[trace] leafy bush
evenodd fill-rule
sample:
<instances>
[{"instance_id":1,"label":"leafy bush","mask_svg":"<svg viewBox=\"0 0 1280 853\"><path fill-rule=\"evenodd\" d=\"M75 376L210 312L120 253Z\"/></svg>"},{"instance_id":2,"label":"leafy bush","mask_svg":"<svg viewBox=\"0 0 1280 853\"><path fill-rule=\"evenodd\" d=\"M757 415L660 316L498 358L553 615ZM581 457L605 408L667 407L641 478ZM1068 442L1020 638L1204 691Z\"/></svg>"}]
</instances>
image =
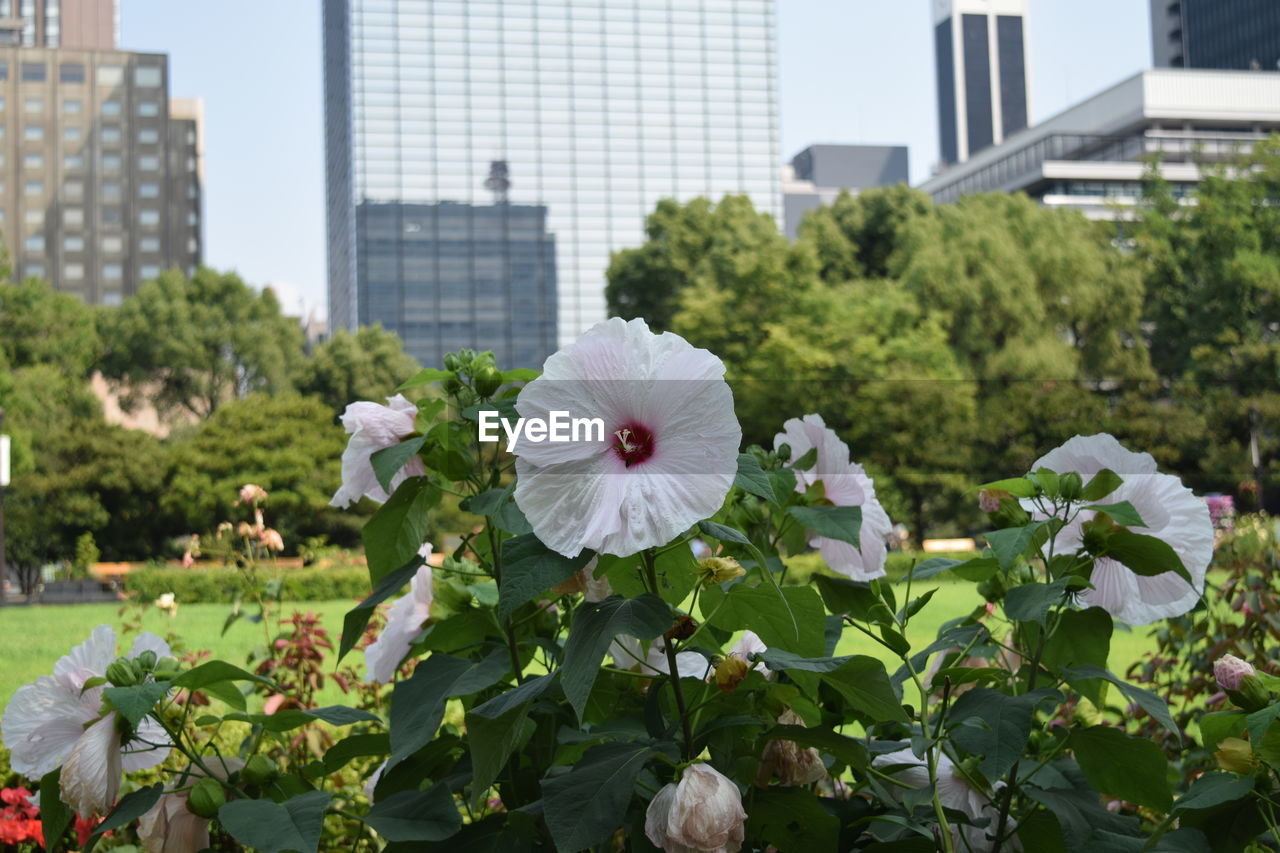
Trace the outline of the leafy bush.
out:
<instances>
[{"instance_id":1,"label":"leafy bush","mask_svg":"<svg viewBox=\"0 0 1280 853\"><path fill-rule=\"evenodd\" d=\"M242 586L241 574L228 566L207 569L149 568L129 574L124 578L124 587L127 593L144 601L151 601L166 593L173 593L181 604L231 602ZM352 566L291 569L282 570L280 576L283 581L282 600L300 602L363 598L370 592L369 575L365 568Z\"/></svg>"},{"instance_id":2,"label":"leafy bush","mask_svg":"<svg viewBox=\"0 0 1280 853\"><path fill-rule=\"evenodd\" d=\"M803 586L808 585L815 576L842 577L828 567L817 550L804 553L786 557L785 561L787 568L786 583ZM904 577L913 564L936 558L965 561L978 556L975 552L960 552L928 553L913 551L889 552L886 560L885 569L887 577L896 581Z\"/></svg>"}]
</instances>

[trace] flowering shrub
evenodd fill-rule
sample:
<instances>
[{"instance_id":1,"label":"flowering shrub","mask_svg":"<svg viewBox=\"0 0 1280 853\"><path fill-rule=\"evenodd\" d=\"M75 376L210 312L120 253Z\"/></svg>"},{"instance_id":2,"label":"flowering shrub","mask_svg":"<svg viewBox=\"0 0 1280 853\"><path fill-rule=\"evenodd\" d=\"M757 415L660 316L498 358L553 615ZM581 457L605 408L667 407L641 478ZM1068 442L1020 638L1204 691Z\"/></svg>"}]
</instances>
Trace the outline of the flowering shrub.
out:
<instances>
[{"instance_id":1,"label":"flowering shrub","mask_svg":"<svg viewBox=\"0 0 1280 853\"><path fill-rule=\"evenodd\" d=\"M1107 669L1115 624L1155 624L1196 608L1204 589L1215 533L1207 506L1151 460L1105 435L1075 437L1019 475L973 490L993 527L977 557L925 559L893 582L885 574L889 521L870 478L816 413L780 419L773 447L744 449L720 360L672 334L612 319L548 360L543 373L499 370L488 353L460 352L409 380L387 404L354 403L342 420L351 436L337 506L368 497L383 503L363 530L372 594L346 615L338 655L363 647L366 681L392 684L386 704L370 691L360 707L311 707L326 639L304 616L292 623L291 642L253 672L216 660L188 667L150 646L117 659L104 628L12 700L2 726L17 771L40 781L46 836L64 832L71 813L108 815L95 834L138 819L146 848L193 852L206 845L315 852L326 826L340 826L348 849L470 850L475 849L730 851L1242 850L1272 825L1271 729L1280 715L1266 672L1228 660L1205 671L1241 709L1220 726L1218 770L1172 783L1165 751L1134 728L1148 721L1183 739L1166 701ZM922 647L907 639L912 621L935 602L943 573L976 586L987 604L948 622ZM447 492L484 521L434 568L428 562L428 516ZM784 586L785 559L815 548L832 572ZM115 798L124 769L167 759L163 781ZM249 529L247 577L275 546ZM368 766L363 792L343 784L339 770ZM365 639L382 603L397 597L372 645ZM243 733L233 750L224 745L227 730ZM241 497L258 512L265 495ZM193 712L197 692L211 700Z\"/></svg>"}]
</instances>

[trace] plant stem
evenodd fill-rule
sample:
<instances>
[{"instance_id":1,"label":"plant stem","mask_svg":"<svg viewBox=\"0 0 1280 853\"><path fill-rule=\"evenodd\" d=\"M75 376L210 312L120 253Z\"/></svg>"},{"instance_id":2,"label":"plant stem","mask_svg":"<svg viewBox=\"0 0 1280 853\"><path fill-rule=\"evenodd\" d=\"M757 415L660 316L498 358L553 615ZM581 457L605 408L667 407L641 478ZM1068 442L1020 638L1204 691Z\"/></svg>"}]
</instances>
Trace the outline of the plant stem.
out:
<instances>
[{"instance_id":1,"label":"plant stem","mask_svg":"<svg viewBox=\"0 0 1280 853\"><path fill-rule=\"evenodd\" d=\"M669 678L672 688L678 713L681 720L684 742L683 755L686 761L692 760L693 740L692 728L681 686L675 650L670 639L664 634L662 638L667 661ZM651 550L646 550L641 554L647 582L651 592L657 595L659 589L657 580L655 559Z\"/></svg>"},{"instance_id":2,"label":"plant stem","mask_svg":"<svg viewBox=\"0 0 1280 853\"><path fill-rule=\"evenodd\" d=\"M517 685L524 684L524 676L514 629L510 614L503 621L503 627L506 638L506 643ZM494 571L493 576L501 588L501 544L493 526L490 521L485 527L489 538Z\"/></svg>"}]
</instances>

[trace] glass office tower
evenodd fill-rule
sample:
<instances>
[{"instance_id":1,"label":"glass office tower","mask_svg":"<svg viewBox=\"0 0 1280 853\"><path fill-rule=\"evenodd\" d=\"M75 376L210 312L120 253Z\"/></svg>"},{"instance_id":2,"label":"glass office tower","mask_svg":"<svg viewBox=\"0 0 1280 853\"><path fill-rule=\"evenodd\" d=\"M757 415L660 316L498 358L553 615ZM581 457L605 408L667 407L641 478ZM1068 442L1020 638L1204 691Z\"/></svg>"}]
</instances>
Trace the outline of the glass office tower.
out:
<instances>
[{"instance_id":1,"label":"glass office tower","mask_svg":"<svg viewBox=\"0 0 1280 853\"><path fill-rule=\"evenodd\" d=\"M1280 71L1280 2L1273 0L1152 0L1151 9L1153 56L1155 67Z\"/></svg>"},{"instance_id":2,"label":"glass office tower","mask_svg":"<svg viewBox=\"0 0 1280 853\"><path fill-rule=\"evenodd\" d=\"M612 251L644 242L644 220L659 199L747 193L758 208L779 216L774 0L324 0L330 316L334 328L380 321L402 335L411 354L428 364L460 345L494 349L501 362L531 366L605 316L605 272ZM413 212L397 234L389 233L386 212L398 205ZM428 239L412 228L443 228Z\"/></svg>"}]
</instances>

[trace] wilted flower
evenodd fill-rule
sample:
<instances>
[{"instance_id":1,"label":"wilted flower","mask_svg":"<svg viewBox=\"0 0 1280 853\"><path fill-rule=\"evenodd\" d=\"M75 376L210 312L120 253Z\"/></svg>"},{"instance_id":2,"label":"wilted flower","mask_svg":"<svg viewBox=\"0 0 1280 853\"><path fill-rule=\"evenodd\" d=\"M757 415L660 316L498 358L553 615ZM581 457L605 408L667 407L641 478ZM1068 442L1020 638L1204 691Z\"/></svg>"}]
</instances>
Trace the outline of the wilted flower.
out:
<instances>
[{"instance_id":1,"label":"wilted flower","mask_svg":"<svg viewBox=\"0 0 1280 853\"><path fill-rule=\"evenodd\" d=\"M708 764L699 763L687 767L678 783L668 783L655 795L646 812L645 834L652 843L668 853L687 853L693 851L712 853L736 853L741 847L744 837L744 825L747 815L743 809L739 790L735 784Z\"/></svg>"},{"instance_id":2,"label":"wilted flower","mask_svg":"<svg viewBox=\"0 0 1280 853\"><path fill-rule=\"evenodd\" d=\"M703 583L710 585L716 585L745 575L745 571L736 559L729 557L708 557L698 561L698 567Z\"/></svg>"},{"instance_id":3,"label":"wilted flower","mask_svg":"<svg viewBox=\"0 0 1280 853\"><path fill-rule=\"evenodd\" d=\"M766 785L775 774L783 786L793 787L812 784L826 777L827 773L819 752L813 748L803 748L791 740L777 739L769 741L763 752L757 778L757 784ZM804 720L791 709L787 709L777 718L780 725L805 726Z\"/></svg>"},{"instance_id":4,"label":"wilted flower","mask_svg":"<svg viewBox=\"0 0 1280 853\"><path fill-rule=\"evenodd\" d=\"M601 601L614 593L606 577L595 578L595 572L599 561L595 557L590 562L568 579L551 588L552 593L559 595L583 594L586 602L596 602Z\"/></svg>"},{"instance_id":5,"label":"wilted flower","mask_svg":"<svg viewBox=\"0 0 1280 853\"><path fill-rule=\"evenodd\" d=\"M994 513L1000 511L1001 500L1012 496L1008 493L1000 490L988 489L981 489L978 496L980 510L985 513Z\"/></svg>"},{"instance_id":6,"label":"wilted flower","mask_svg":"<svg viewBox=\"0 0 1280 853\"><path fill-rule=\"evenodd\" d=\"M940 753L937 760L937 789L942 807L962 812L973 820L989 820L986 829L974 826L953 827L953 834L961 832L972 851L987 850L992 846L986 832L995 833L998 819L998 811L987 795L975 787L959 773L949 756ZM929 788L930 782L927 761L915 756L911 749L906 748L877 756L872 761L874 767L883 768L906 787L917 789ZM1005 830L1011 829L1017 824L1010 818ZM897 769L886 769L905 764Z\"/></svg>"},{"instance_id":7,"label":"wilted flower","mask_svg":"<svg viewBox=\"0 0 1280 853\"><path fill-rule=\"evenodd\" d=\"M574 418L600 418L604 424L603 436L590 429L575 442L521 441L514 448L518 479L514 498L539 538L548 548L572 557L586 548L623 557L667 542L719 509L734 480L741 430L733 411L732 393L723 379L724 365L718 358L671 333L653 334L642 320L611 319L592 327L577 342L547 358L542 376L523 387L516 404L521 417L552 421L552 412L568 412Z\"/></svg>"},{"instance_id":8,"label":"wilted flower","mask_svg":"<svg viewBox=\"0 0 1280 853\"><path fill-rule=\"evenodd\" d=\"M767 648L756 633L750 630L745 630L742 635L729 651L729 656L738 658L745 662L750 664L750 655L759 654L766 652ZM754 663L753 669L761 673L767 678L772 678L772 672L761 660Z\"/></svg>"},{"instance_id":9,"label":"wilted flower","mask_svg":"<svg viewBox=\"0 0 1280 853\"><path fill-rule=\"evenodd\" d=\"M1194 583L1190 584L1173 571L1153 576L1140 576L1109 556L1096 559L1091 579L1093 588L1079 593L1083 607L1100 606L1118 620L1136 626L1183 614L1193 608L1202 594L1207 567L1212 557L1214 534L1207 507L1175 476L1158 473L1154 457L1126 450L1112 435L1104 434L1076 436L1033 463L1032 471L1045 467L1059 474L1075 472L1086 482L1105 468L1121 476L1123 484L1099 502L1109 504L1126 501L1134 507L1146 526L1129 528L1135 532L1160 539L1174 549ZM1070 553L1083 544L1083 525L1097 514L1092 510L1080 510L1075 519L1058 533L1054 546L1057 553Z\"/></svg>"},{"instance_id":10,"label":"wilted flower","mask_svg":"<svg viewBox=\"0 0 1280 853\"><path fill-rule=\"evenodd\" d=\"M386 625L376 640L364 650L369 681L386 684L391 682L415 638L421 633L424 623L430 619L430 610L433 599L433 577L430 565L424 565L419 568L410 582L410 592L393 603L388 613ZM419 554L425 558L430 556L430 543L425 543Z\"/></svg>"},{"instance_id":11,"label":"wilted flower","mask_svg":"<svg viewBox=\"0 0 1280 853\"><path fill-rule=\"evenodd\" d=\"M7 707L0 727L13 771L36 780L61 765L61 798L83 816L106 811L116 799L122 772L155 767L167 757L169 739L160 724L144 717L126 742L115 710L102 714L103 685L83 689L89 679L104 677L115 659L115 633L109 625L99 625L88 638L55 664L54 672L18 689ZM126 658L135 659L149 651L159 659L172 655L167 644L152 633L139 634Z\"/></svg>"},{"instance_id":12,"label":"wilted flower","mask_svg":"<svg viewBox=\"0 0 1280 853\"><path fill-rule=\"evenodd\" d=\"M192 778L201 778L205 775L199 768L189 767L187 778L177 777L155 805L139 818L138 834L145 853L196 853L210 847L209 820L193 813L189 807L189 791L173 791L173 785L190 782ZM220 756L206 756L204 762L218 779L224 782L244 767L244 761L237 758L224 758Z\"/></svg>"},{"instance_id":13,"label":"wilted flower","mask_svg":"<svg viewBox=\"0 0 1280 853\"><path fill-rule=\"evenodd\" d=\"M342 508L357 502L364 496L379 502L385 502L389 496L378 481L371 462L371 457L376 451L397 445L414 430L417 408L400 394L387 398L388 406L367 402L358 402L348 405L342 417L343 427L351 436L342 458L342 484L329 505ZM407 478L424 474L425 468L421 460L415 456L408 461L403 468L392 477L390 484L392 491Z\"/></svg>"},{"instance_id":14,"label":"wilted flower","mask_svg":"<svg viewBox=\"0 0 1280 853\"><path fill-rule=\"evenodd\" d=\"M260 545L265 548L279 552L284 550L284 543L281 534L273 528L265 528L259 532L258 537Z\"/></svg>"},{"instance_id":15,"label":"wilted flower","mask_svg":"<svg viewBox=\"0 0 1280 853\"><path fill-rule=\"evenodd\" d=\"M1236 691L1241 689L1243 678L1247 675L1256 675L1256 670L1251 664L1231 654L1227 654L1215 661L1213 665L1214 676L1218 684L1223 690Z\"/></svg>"},{"instance_id":16,"label":"wilted flower","mask_svg":"<svg viewBox=\"0 0 1280 853\"><path fill-rule=\"evenodd\" d=\"M254 506L264 503L267 499L268 495L266 491L261 487L255 484L246 484L239 489L239 499L237 503Z\"/></svg>"},{"instance_id":17,"label":"wilted flower","mask_svg":"<svg viewBox=\"0 0 1280 853\"><path fill-rule=\"evenodd\" d=\"M824 422L819 414L812 414L799 418L792 418L784 423L784 431L774 437L775 449L785 444L792 448L792 462L798 461L816 447L816 460L812 469L796 470L797 490L802 493L815 483L822 483L826 500L836 506L861 507L860 546L825 537L815 536L809 544L818 549L826 563L834 570L855 580L864 581L884 576L887 551L886 542L894 527L876 497L873 482L861 465L850 461L848 447Z\"/></svg>"},{"instance_id":18,"label":"wilted flower","mask_svg":"<svg viewBox=\"0 0 1280 853\"><path fill-rule=\"evenodd\" d=\"M741 658L730 656L722 659L715 665L715 681L718 688L723 692L733 692L741 682L746 678L749 671L749 665Z\"/></svg>"}]
</instances>

